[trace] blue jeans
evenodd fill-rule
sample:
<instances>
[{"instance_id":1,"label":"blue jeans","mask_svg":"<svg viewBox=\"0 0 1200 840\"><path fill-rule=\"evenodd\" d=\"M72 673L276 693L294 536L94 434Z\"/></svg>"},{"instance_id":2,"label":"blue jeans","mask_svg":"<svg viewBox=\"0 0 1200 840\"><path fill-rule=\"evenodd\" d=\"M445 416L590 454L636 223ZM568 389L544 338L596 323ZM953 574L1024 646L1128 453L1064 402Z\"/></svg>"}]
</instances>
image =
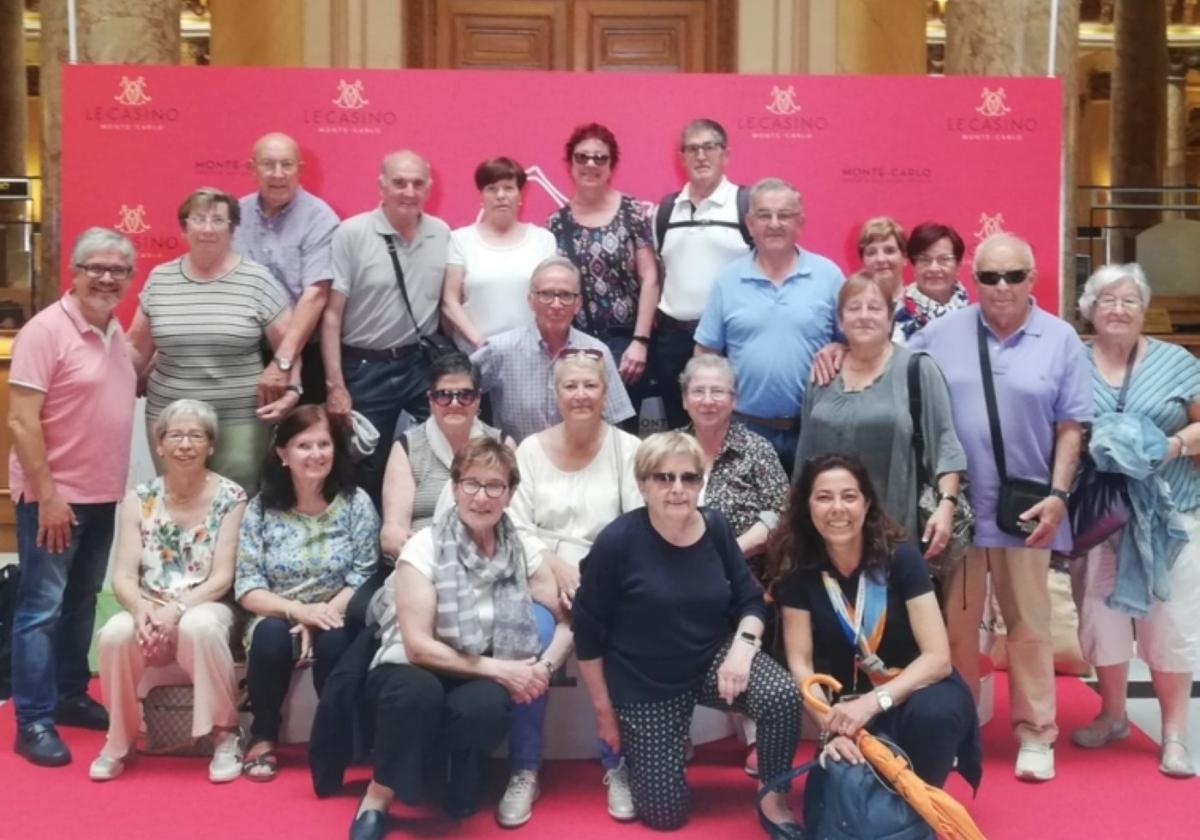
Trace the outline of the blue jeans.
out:
<instances>
[{"instance_id":1,"label":"blue jeans","mask_svg":"<svg viewBox=\"0 0 1200 840\"><path fill-rule=\"evenodd\" d=\"M542 762L543 742L543 726L549 695L548 691L529 704L515 704L513 708L509 747L509 759L510 771L514 773L523 770L538 770ZM551 642L555 626L554 614L536 602L533 608L538 630L540 652L544 652ZM613 769L620 763L620 756L612 751L604 742L600 741L600 759L605 769Z\"/></svg>"},{"instance_id":2,"label":"blue jeans","mask_svg":"<svg viewBox=\"0 0 1200 840\"><path fill-rule=\"evenodd\" d=\"M70 505L78 523L71 530L71 540L65 551L57 554L37 545L38 503L19 500L15 507L20 572L13 624L13 698L18 724L52 723L58 701L86 694L91 675L87 659L95 622L96 598L103 583L113 537L116 502Z\"/></svg>"},{"instance_id":3,"label":"blue jeans","mask_svg":"<svg viewBox=\"0 0 1200 840\"><path fill-rule=\"evenodd\" d=\"M799 465L795 464L799 438L799 428L787 429L780 429L742 419L743 424L752 431L767 439L775 450L780 459L786 473L791 477L794 469Z\"/></svg>"},{"instance_id":4,"label":"blue jeans","mask_svg":"<svg viewBox=\"0 0 1200 840\"><path fill-rule=\"evenodd\" d=\"M374 454L356 465L357 484L369 493L378 510L381 506L381 490L384 472L401 412L405 411L421 422L430 416L426 395L430 368L423 353L415 348L401 359L383 360L348 358L343 354L342 367L343 377L354 409L367 418L381 435Z\"/></svg>"}]
</instances>

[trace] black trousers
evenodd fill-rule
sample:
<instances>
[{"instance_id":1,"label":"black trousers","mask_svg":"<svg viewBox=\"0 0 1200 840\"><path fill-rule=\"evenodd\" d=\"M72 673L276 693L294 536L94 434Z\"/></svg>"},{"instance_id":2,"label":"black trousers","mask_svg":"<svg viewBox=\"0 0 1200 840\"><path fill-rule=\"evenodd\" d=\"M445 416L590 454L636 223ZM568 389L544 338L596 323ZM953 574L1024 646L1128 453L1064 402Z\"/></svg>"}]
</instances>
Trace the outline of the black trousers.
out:
<instances>
[{"instance_id":1,"label":"black trousers","mask_svg":"<svg viewBox=\"0 0 1200 840\"><path fill-rule=\"evenodd\" d=\"M448 793L458 814L471 813L477 805L487 756L503 742L509 731L512 702L505 688L490 679L458 679L408 664L383 664L371 670L367 680L367 693L375 715L374 781L393 790L397 798L411 806L425 802L426 763L438 745L449 753Z\"/></svg>"},{"instance_id":2,"label":"black trousers","mask_svg":"<svg viewBox=\"0 0 1200 840\"><path fill-rule=\"evenodd\" d=\"M680 429L690 421L682 405L682 396L679 378L688 361L694 354L694 331L697 322L680 321L664 315L660 310L652 338L651 366L647 369L657 384L657 391L663 401L668 428Z\"/></svg>"},{"instance_id":3,"label":"black trousers","mask_svg":"<svg viewBox=\"0 0 1200 840\"><path fill-rule=\"evenodd\" d=\"M289 621L278 618L271 617L263 619L255 626L247 659L247 687L253 715L251 741L278 741L282 720L282 708L287 695L296 658ZM344 627L326 631L315 631L313 643L313 680L317 695L321 693L326 679L349 644L350 637Z\"/></svg>"}]
</instances>

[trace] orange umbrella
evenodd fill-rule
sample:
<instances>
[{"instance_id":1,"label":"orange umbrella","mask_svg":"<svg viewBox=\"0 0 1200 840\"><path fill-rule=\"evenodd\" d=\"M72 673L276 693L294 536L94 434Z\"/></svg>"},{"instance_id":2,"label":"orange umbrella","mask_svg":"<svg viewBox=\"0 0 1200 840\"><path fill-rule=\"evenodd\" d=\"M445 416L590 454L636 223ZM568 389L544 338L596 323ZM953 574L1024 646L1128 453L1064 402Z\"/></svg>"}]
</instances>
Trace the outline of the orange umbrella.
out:
<instances>
[{"instance_id":1,"label":"orange umbrella","mask_svg":"<svg viewBox=\"0 0 1200 840\"><path fill-rule=\"evenodd\" d=\"M887 745L863 728L854 736L857 746L867 760L931 827L939 837L948 840L987 840L964 807L947 792L926 782L910 769L907 761L893 752ZM831 675L813 674L803 680L800 690L804 698L817 712L828 713L830 709L823 696L811 690L818 686L828 687L834 692L840 691L843 685Z\"/></svg>"}]
</instances>

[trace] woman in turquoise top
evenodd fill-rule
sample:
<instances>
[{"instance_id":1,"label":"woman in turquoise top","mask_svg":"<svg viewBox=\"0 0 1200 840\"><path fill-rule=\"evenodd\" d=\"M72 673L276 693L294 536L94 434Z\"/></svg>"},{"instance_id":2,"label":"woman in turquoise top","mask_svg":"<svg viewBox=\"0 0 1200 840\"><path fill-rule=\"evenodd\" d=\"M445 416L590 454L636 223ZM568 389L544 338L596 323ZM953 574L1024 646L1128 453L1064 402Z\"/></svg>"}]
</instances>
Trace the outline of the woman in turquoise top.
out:
<instances>
[{"instance_id":1,"label":"woman in turquoise top","mask_svg":"<svg viewBox=\"0 0 1200 840\"><path fill-rule=\"evenodd\" d=\"M1083 655L1095 667L1103 705L1097 719L1072 733L1071 739L1078 747L1099 748L1129 735L1125 706L1129 662L1136 634L1138 654L1150 668L1152 683L1161 708L1163 734L1159 770L1168 776L1189 777L1196 774L1188 748L1188 707L1193 673L1200 664L1200 476L1194 459L1200 452L1200 362L1183 348L1141 335L1151 288L1138 264L1103 266L1088 280L1078 306L1082 315L1093 323L1097 335L1088 355L1092 363L1096 416L1115 411L1128 369L1130 374L1123 410L1151 419L1167 439L1167 451L1157 475L1166 482L1189 539L1169 572L1170 596L1166 601L1154 600L1145 618L1135 619L1106 605L1117 581L1116 549L1120 533L1094 550L1072 570L1075 593L1080 609L1079 634Z\"/></svg>"},{"instance_id":2,"label":"woman in turquoise top","mask_svg":"<svg viewBox=\"0 0 1200 840\"><path fill-rule=\"evenodd\" d=\"M330 672L351 640L344 624L345 611L355 590L374 573L378 560L379 518L366 492L355 487L350 458L342 432L331 425L323 406L305 404L281 421L263 467L263 491L250 502L241 527L234 592L240 604L254 615L247 636L249 642L247 686L254 715L244 774L256 782L274 778L278 766L274 751L282 721L281 713L294 665L312 664L314 685L319 695Z\"/></svg>"}]
</instances>

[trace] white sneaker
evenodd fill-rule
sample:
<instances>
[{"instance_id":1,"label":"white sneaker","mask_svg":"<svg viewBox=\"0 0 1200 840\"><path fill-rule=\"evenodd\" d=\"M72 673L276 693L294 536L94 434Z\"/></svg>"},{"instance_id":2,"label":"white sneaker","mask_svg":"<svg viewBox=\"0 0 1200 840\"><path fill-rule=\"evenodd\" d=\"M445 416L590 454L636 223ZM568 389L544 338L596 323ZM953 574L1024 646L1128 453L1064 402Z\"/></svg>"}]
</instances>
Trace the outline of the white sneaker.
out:
<instances>
[{"instance_id":1,"label":"white sneaker","mask_svg":"<svg viewBox=\"0 0 1200 840\"><path fill-rule=\"evenodd\" d=\"M614 819L624 821L632 820L636 817L629 779L629 772L623 756L617 767L607 771L604 776L603 783L607 788L607 796L608 812Z\"/></svg>"},{"instance_id":2,"label":"white sneaker","mask_svg":"<svg viewBox=\"0 0 1200 840\"><path fill-rule=\"evenodd\" d=\"M208 770L210 782L217 783L223 783L235 780L242 774L242 753L240 741L240 733L238 729L223 731L215 736L214 751Z\"/></svg>"},{"instance_id":3,"label":"white sneaker","mask_svg":"<svg viewBox=\"0 0 1200 840\"><path fill-rule=\"evenodd\" d=\"M1022 743L1019 749L1015 769L1015 776L1022 781L1048 781L1053 779L1055 775L1054 758L1054 750L1053 745L1033 743Z\"/></svg>"},{"instance_id":4,"label":"white sneaker","mask_svg":"<svg viewBox=\"0 0 1200 840\"><path fill-rule=\"evenodd\" d=\"M505 792L497 807L496 818L501 827L512 828L520 826L531 820L533 804L540 795L537 772L532 770L520 770L510 776Z\"/></svg>"},{"instance_id":5,"label":"white sneaker","mask_svg":"<svg viewBox=\"0 0 1200 840\"><path fill-rule=\"evenodd\" d=\"M89 778L94 781L101 782L115 779L125 770L125 764L122 759L110 757L102 753L92 762L89 768Z\"/></svg>"}]
</instances>

